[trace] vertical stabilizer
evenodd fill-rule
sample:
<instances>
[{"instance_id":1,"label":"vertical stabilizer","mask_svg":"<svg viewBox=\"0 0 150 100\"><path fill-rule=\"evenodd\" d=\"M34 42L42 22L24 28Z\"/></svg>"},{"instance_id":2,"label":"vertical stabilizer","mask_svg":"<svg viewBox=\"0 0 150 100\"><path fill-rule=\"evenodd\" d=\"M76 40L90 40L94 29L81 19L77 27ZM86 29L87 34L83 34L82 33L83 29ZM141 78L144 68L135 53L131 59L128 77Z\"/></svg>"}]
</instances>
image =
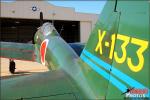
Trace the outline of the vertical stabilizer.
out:
<instances>
[{"instance_id":1,"label":"vertical stabilizer","mask_svg":"<svg viewBox=\"0 0 150 100\"><path fill-rule=\"evenodd\" d=\"M150 71L149 66L150 66L149 61L150 61L149 56L150 49L149 48L150 26L149 21L150 23L150 3L147 1L118 1L117 2L113 1L108 1L99 17L98 21L96 25L91 34L86 46L82 52L81 57L82 61L88 65L90 70L87 76L90 84L94 84L92 86L93 90L98 97L104 96L105 98L109 99L132 98L133 96L137 97L149 97L150 79L149 75Z\"/></svg>"}]
</instances>

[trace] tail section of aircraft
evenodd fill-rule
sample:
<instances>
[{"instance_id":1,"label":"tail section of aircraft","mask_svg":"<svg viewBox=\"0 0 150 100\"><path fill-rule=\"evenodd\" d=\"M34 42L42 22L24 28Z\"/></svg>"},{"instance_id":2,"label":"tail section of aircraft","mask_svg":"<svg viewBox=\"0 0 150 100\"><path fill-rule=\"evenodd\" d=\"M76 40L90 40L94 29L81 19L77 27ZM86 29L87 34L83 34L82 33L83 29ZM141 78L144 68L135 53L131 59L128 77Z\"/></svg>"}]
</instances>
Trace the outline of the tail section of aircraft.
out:
<instances>
[{"instance_id":1,"label":"tail section of aircraft","mask_svg":"<svg viewBox=\"0 0 150 100\"><path fill-rule=\"evenodd\" d=\"M149 60L150 47L149 49L150 26L149 21L150 23L150 3L147 1L108 1L104 8L102 13L101 13L97 23L91 34L86 46L83 51L80 57L85 64L88 65L88 71L85 71L88 80L94 92L98 98L114 99L129 98L150 98L150 78L149 74L150 72L149 65L150 58Z\"/></svg>"},{"instance_id":2,"label":"tail section of aircraft","mask_svg":"<svg viewBox=\"0 0 150 100\"><path fill-rule=\"evenodd\" d=\"M114 100L127 99L131 99L135 98L139 99L144 98L150 98L150 62L150 49L149 45L150 33L150 2L145 0L143 1L134 1L118 0L114 1L112 0L108 0L103 10L95 27L92 32L90 37L84 49L81 54L80 58L70 46L61 38L56 30L52 24L48 23L43 24L42 20L41 21L41 26L35 35L35 43L34 47L32 45L25 47L24 45L20 47L21 44L16 45L14 49L16 55L12 55L10 51L12 50L12 44L4 43L5 45L1 48L2 52L2 56L7 56L16 57L20 59L19 57L29 60L38 61L45 65L48 65L49 69L53 71L45 77L45 75L41 74L33 75L34 76L16 78L8 80L2 80L2 94L1 98L27 99L34 98L43 98L52 96L55 100L58 96L59 99L67 98L71 95L76 99L94 99L98 100L109 99ZM55 95L61 92L61 96ZM24 52L26 56L22 57ZM29 48L26 52L25 48ZM41 20L42 19L42 12L41 15ZM15 93L11 93L15 91Z\"/></svg>"}]
</instances>

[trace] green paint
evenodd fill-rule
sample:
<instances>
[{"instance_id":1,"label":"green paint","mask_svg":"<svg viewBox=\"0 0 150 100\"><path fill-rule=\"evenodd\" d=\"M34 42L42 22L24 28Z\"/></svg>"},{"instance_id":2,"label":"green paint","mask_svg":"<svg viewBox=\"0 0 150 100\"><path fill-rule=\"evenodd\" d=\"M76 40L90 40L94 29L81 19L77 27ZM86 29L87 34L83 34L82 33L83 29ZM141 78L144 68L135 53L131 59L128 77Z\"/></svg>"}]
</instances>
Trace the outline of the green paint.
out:
<instances>
[{"instance_id":1,"label":"green paint","mask_svg":"<svg viewBox=\"0 0 150 100\"><path fill-rule=\"evenodd\" d=\"M15 78L3 80L1 82L1 98L6 100L7 99L17 99L21 98L28 99L33 97L33 99L79 99L125 99L125 94L122 94L122 91L117 88L118 83L116 86L112 84L113 77L121 83L128 88L133 88L127 84L129 80L120 80L119 75L114 75L114 68L118 70L127 75L149 89L150 89L149 75L150 71L149 66L149 55L150 49L148 43L148 48L144 51L143 55L144 59L144 63L143 67L140 71L136 72L132 71L129 67L127 60L128 57L131 57L134 65L138 64L139 62L136 52L139 47L135 44L131 43L133 37L149 43L150 26L149 24L150 18L150 3L147 1L117 1L116 11L114 11L115 5L115 1L108 1L104 8L103 12L101 14L96 26L93 30L87 43L85 49L86 50L103 61L114 67L110 70L112 71L102 68L107 66L100 65L96 62L92 61L92 58L88 58L84 53L81 54L86 57L94 64L100 68L104 71L109 74L109 79L107 80L101 75L92 69L91 66L84 62L73 50L64 40L60 37L55 29L48 35L43 35L43 30L44 26L41 27L37 32L35 36L35 52L38 61L40 61L40 57L39 52L41 42L45 39L49 39L49 43L47 49L46 57L46 61L50 70L49 72L40 74L36 74L29 76L23 76ZM119 58L123 55L122 51L121 46L126 40L121 40L117 39L120 35L129 37L129 42L125 50L127 51L125 59L122 63L117 63L120 61L115 59L117 58L113 56L112 59L109 58L112 39L111 38L114 33L115 37L114 51L117 52ZM99 41L98 30L107 31L102 42L102 46L96 53L95 49ZM105 46L105 42L109 42L109 47ZM103 53L101 55L99 50L102 49ZM121 78L125 79L125 77ZM52 28L50 24L51 29Z\"/></svg>"},{"instance_id":2,"label":"green paint","mask_svg":"<svg viewBox=\"0 0 150 100\"><path fill-rule=\"evenodd\" d=\"M26 60L32 61L35 59L33 58L34 52L34 48L33 44L29 44L19 43L5 42L0 42L0 46L1 44L0 49L1 50L0 55L1 57L12 58L18 59L23 60L21 59Z\"/></svg>"}]
</instances>

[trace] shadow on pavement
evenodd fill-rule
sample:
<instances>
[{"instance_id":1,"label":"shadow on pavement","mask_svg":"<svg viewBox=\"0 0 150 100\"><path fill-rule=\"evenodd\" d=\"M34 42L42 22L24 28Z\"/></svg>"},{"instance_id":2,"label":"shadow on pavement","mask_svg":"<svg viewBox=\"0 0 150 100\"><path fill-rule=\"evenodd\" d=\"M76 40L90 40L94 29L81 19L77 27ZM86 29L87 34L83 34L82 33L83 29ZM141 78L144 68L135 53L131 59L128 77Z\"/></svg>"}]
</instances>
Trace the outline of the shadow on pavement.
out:
<instances>
[{"instance_id":1,"label":"shadow on pavement","mask_svg":"<svg viewBox=\"0 0 150 100\"><path fill-rule=\"evenodd\" d=\"M6 76L4 76L0 77L0 80L12 78L20 76L30 75L34 73L40 73L38 72L32 72L24 71L20 71L18 72L14 72L16 73Z\"/></svg>"}]
</instances>

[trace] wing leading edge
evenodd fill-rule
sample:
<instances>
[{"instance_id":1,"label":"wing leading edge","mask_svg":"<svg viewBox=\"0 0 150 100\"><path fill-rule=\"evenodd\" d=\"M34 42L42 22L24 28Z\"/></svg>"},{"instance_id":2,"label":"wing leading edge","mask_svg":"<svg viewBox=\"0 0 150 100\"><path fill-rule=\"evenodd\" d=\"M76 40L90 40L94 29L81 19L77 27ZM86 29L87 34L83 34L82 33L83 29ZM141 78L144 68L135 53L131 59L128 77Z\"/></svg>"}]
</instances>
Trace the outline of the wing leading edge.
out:
<instances>
[{"instance_id":1,"label":"wing leading edge","mask_svg":"<svg viewBox=\"0 0 150 100\"><path fill-rule=\"evenodd\" d=\"M35 60L34 45L32 44L19 43L9 42L0 42L1 46L0 47L0 57L6 58L10 58L19 60L34 61L35 61Z\"/></svg>"}]
</instances>

